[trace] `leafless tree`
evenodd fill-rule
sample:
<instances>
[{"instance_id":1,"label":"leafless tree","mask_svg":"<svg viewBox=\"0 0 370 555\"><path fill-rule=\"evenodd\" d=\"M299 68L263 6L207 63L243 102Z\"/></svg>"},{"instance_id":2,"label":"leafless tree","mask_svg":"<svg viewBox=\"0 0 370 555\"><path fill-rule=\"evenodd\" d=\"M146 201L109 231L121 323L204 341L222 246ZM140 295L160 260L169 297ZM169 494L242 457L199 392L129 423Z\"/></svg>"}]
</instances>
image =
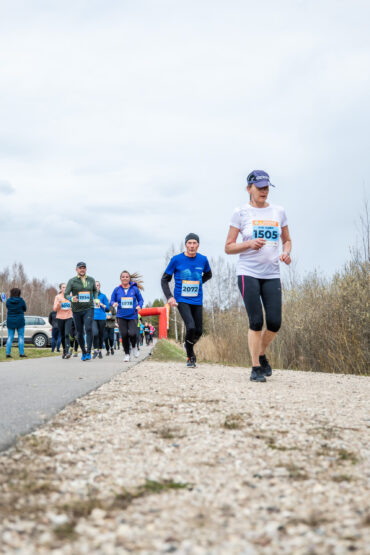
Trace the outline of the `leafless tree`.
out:
<instances>
[{"instance_id":1,"label":"leafless tree","mask_svg":"<svg viewBox=\"0 0 370 555\"><path fill-rule=\"evenodd\" d=\"M30 279L27 276L22 263L14 263L11 269L5 268L0 274L0 288L1 292L5 292L8 298L12 288L16 287L21 289L21 296L25 299L27 306L27 314L47 316L52 309L55 296L58 293L55 287L47 283L45 279L34 278Z\"/></svg>"}]
</instances>

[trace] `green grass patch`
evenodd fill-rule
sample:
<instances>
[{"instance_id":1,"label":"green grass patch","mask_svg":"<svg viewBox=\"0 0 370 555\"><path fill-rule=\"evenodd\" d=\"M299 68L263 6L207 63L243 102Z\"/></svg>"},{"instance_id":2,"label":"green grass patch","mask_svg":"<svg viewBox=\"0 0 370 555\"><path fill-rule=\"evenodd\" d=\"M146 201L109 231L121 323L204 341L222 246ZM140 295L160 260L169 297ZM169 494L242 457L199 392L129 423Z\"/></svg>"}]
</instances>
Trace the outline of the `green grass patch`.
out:
<instances>
[{"instance_id":1,"label":"green grass patch","mask_svg":"<svg viewBox=\"0 0 370 555\"><path fill-rule=\"evenodd\" d=\"M33 347L25 347L25 353L27 356L27 358L37 358L52 357L57 356L61 357L63 353L52 353L50 348L43 348L41 349ZM12 358L6 358L5 346L1 349L0 347L0 362L10 362L16 360L28 360L25 358L20 358L19 353L18 345L13 343L11 354Z\"/></svg>"},{"instance_id":2,"label":"green grass patch","mask_svg":"<svg viewBox=\"0 0 370 555\"><path fill-rule=\"evenodd\" d=\"M186 355L184 351L178 346L176 344L165 339L162 339L157 342L152 352L152 360L167 362L167 361L184 362L186 361Z\"/></svg>"}]
</instances>

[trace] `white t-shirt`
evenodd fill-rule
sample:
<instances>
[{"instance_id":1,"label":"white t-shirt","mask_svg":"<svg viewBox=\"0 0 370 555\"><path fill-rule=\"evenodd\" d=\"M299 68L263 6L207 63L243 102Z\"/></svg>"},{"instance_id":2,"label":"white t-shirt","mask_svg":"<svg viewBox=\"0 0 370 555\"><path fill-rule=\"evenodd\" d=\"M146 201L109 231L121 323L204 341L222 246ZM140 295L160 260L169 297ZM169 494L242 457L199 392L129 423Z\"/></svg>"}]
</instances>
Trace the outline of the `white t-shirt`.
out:
<instances>
[{"instance_id":1,"label":"white t-shirt","mask_svg":"<svg viewBox=\"0 0 370 555\"><path fill-rule=\"evenodd\" d=\"M230 225L239 229L242 236L243 241L259 238L265 238L266 244L259 250L248 249L240 254L237 266L237 275L244 275L264 279L280 278L280 269L279 264L280 248L279 244L282 227L288 226L285 210L280 206L273 205L263 208L252 207L249 203L235 210L231 219Z\"/></svg>"}]
</instances>

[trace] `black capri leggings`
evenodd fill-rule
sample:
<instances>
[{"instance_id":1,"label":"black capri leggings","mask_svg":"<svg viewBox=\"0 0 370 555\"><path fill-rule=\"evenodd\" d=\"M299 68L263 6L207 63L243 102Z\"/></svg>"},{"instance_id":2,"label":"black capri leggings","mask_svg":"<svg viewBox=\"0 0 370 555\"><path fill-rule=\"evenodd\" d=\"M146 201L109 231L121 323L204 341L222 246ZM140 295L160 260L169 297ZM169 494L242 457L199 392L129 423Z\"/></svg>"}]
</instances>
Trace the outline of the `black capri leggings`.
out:
<instances>
[{"instance_id":1,"label":"black capri leggings","mask_svg":"<svg viewBox=\"0 0 370 555\"><path fill-rule=\"evenodd\" d=\"M193 305L179 301L178 305L178 309L183 320L185 324L186 329L185 344L187 355L189 358L194 356L194 352L193 348L195 343L198 341L202 334L202 305Z\"/></svg>"},{"instance_id":2,"label":"black capri leggings","mask_svg":"<svg viewBox=\"0 0 370 555\"><path fill-rule=\"evenodd\" d=\"M59 331L60 331L62 345L63 347L63 352L66 353L69 351L70 345L70 338L69 338L71 330L72 322L72 318L67 318L69 319L56 319Z\"/></svg>"},{"instance_id":3,"label":"black capri leggings","mask_svg":"<svg viewBox=\"0 0 370 555\"><path fill-rule=\"evenodd\" d=\"M279 278L269 279L261 279L243 275L238 275L238 285L244 301L249 320L250 329L254 331L261 331L263 326L263 318L262 303L265 311L266 326L269 331L276 332L280 329L282 316L282 306L281 283Z\"/></svg>"}]
</instances>

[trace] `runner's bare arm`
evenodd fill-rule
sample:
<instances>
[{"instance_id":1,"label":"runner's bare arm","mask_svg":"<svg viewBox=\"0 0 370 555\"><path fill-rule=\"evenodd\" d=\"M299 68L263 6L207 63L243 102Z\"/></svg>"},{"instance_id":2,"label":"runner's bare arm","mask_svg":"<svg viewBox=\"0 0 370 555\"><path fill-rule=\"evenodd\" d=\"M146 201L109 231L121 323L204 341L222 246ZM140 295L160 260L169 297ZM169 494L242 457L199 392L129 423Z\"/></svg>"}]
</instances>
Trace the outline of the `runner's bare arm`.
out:
<instances>
[{"instance_id":1,"label":"runner's bare arm","mask_svg":"<svg viewBox=\"0 0 370 555\"><path fill-rule=\"evenodd\" d=\"M283 252L280 257L280 260L284 262L288 265L291 263L291 259L290 255L292 247L292 243L289 232L288 226L283 226L281 234L281 238L283 246Z\"/></svg>"},{"instance_id":2,"label":"runner's bare arm","mask_svg":"<svg viewBox=\"0 0 370 555\"><path fill-rule=\"evenodd\" d=\"M225 250L226 254L238 254L245 251L249 249L258 250L266 243L265 239L256 239L245 241L240 243L236 243L238 235L240 231L239 229L233 226L230 226L225 246Z\"/></svg>"}]
</instances>

